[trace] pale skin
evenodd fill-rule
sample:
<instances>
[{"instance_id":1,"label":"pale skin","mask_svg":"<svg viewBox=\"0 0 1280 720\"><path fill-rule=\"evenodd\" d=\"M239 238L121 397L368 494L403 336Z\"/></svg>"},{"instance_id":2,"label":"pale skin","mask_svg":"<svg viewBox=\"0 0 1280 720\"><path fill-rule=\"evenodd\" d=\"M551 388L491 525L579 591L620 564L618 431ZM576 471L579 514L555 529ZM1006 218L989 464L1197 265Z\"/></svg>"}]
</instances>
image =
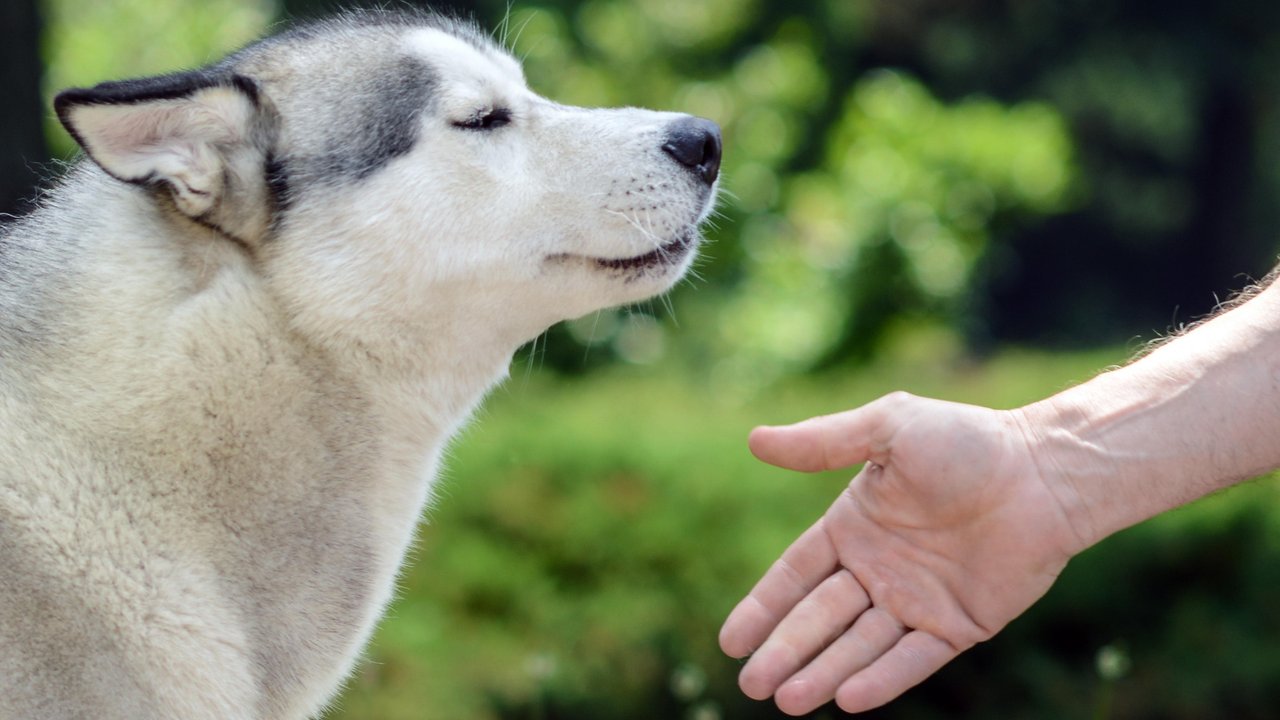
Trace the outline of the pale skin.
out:
<instances>
[{"instance_id":1,"label":"pale skin","mask_svg":"<svg viewBox=\"0 0 1280 720\"><path fill-rule=\"evenodd\" d=\"M960 653L997 633L1047 591L1071 557L1122 528L1280 466L1280 287L1272 283L1241 304L1165 344L1139 360L1039 402L1013 410L997 410L894 394L856 409L787 426L755 428L749 440L752 452L767 463L804 472L865 465L823 516L793 543L728 617L720 634L721 648L732 657L750 657L741 671L739 686L752 699L770 698L787 714L802 715L833 699L847 713L880 707L928 677Z\"/></svg>"}]
</instances>

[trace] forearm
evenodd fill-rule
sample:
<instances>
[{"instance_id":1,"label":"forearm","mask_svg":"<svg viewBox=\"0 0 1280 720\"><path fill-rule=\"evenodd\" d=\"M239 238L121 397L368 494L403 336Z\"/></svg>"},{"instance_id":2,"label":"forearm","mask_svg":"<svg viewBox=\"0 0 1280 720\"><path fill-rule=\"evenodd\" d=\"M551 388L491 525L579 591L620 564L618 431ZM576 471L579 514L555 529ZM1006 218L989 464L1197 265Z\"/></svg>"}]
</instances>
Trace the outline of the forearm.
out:
<instances>
[{"instance_id":1,"label":"forearm","mask_svg":"<svg viewBox=\"0 0 1280 720\"><path fill-rule=\"evenodd\" d=\"M1120 529L1217 490L1280 466L1280 286L1273 284L1247 302L1170 341L1141 360L1017 411L1041 473L1061 502L1084 548Z\"/></svg>"}]
</instances>

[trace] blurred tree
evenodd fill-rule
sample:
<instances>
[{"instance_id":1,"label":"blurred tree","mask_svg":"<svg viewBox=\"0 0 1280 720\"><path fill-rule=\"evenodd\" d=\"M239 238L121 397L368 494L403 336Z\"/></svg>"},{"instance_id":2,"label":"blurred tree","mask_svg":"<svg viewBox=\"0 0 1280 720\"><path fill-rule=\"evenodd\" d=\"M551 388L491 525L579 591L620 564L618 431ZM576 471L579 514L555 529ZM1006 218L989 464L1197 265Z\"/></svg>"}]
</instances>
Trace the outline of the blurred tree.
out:
<instances>
[{"instance_id":1,"label":"blurred tree","mask_svg":"<svg viewBox=\"0 0 1280 720\"><path fill-rule=\"evenodd\" d=\"M0 86L5 88L6 100L0 107L0 137L4 150L0 155L0 213L11 214L23 210L32 196L37 177L36 166L48 159L41 119L43 114L40 86L42 71L39 43L41 35L41 19L37 0L5 0L0 6L0 26L5 29L5 42L0 43Z\"/></svg>"},{"instance_id":2,"label":"blurred tree","mask_svg":"<svg viewBox=\"0 0 1280 720\"><path fill-rule=\"evenodd\" d=\"M1114 342L1168 328L1204 314L1250 276L1261 277L1274 261L1280 197L1280 90L1275 75L1280 5L1262 0L1230 0L1220 3L1115 3L1102 0L1011 2L933 0L874 0L877 20L865 61L908 68L944 99L980 92L1005 100L1040 98L1063 112L1078 150L1085 199L1074 211L1003 234L975 280L969 329L978 338L1060 344Z\"/></svg>"}]
</instances>

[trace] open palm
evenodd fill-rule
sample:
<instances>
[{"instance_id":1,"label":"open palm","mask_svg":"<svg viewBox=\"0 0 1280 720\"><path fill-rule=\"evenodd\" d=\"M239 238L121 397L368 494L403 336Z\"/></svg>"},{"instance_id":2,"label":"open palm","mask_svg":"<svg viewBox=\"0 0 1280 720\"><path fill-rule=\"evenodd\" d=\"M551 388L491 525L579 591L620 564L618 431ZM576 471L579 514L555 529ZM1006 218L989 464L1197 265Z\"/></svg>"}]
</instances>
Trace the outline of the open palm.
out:
<instances>
[{"instance_id":1,"label":"open palm","mask_svg":"<svg viewBox=\"0 0 1280 720\"><path fill-rule=\"evenodd\" d=\"M866 464L820 520L789 547L727 620L721 633L721 647L732 657L752 656L741 672L740 685L747 695L760 700L772 696L784 713L803 714L834 698L842 709L853 713L882 705L930 675L961 652L996 633L1046 592L1071 555L1083 548L1062 511L1071 501L1070 495L1043 482L1015 413L923 399L899 393L858 409L779 428L758 428L751 436L751 450L765 462L806 472Z\"/></svg>"}]
</instances>

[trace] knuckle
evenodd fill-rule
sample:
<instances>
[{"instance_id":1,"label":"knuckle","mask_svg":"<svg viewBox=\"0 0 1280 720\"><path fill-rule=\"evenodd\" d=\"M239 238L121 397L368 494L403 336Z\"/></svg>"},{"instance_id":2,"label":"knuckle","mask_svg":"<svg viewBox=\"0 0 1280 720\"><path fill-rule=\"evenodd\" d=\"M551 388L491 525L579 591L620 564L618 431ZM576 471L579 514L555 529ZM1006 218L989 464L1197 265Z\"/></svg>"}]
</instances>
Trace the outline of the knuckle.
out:
<instances>
[{"instance_id":1,"label":"knuckle","mask_svg":"<svg viewBox=\"0 0 1280 720\"><path fill-rule=\"evenodd\" d=\"M916 402L919 398L915 395L905 391L900 390L889 393L881 398L881 402L887 407L891 409L898 409Z\"/></svg>"}]
</instances>

